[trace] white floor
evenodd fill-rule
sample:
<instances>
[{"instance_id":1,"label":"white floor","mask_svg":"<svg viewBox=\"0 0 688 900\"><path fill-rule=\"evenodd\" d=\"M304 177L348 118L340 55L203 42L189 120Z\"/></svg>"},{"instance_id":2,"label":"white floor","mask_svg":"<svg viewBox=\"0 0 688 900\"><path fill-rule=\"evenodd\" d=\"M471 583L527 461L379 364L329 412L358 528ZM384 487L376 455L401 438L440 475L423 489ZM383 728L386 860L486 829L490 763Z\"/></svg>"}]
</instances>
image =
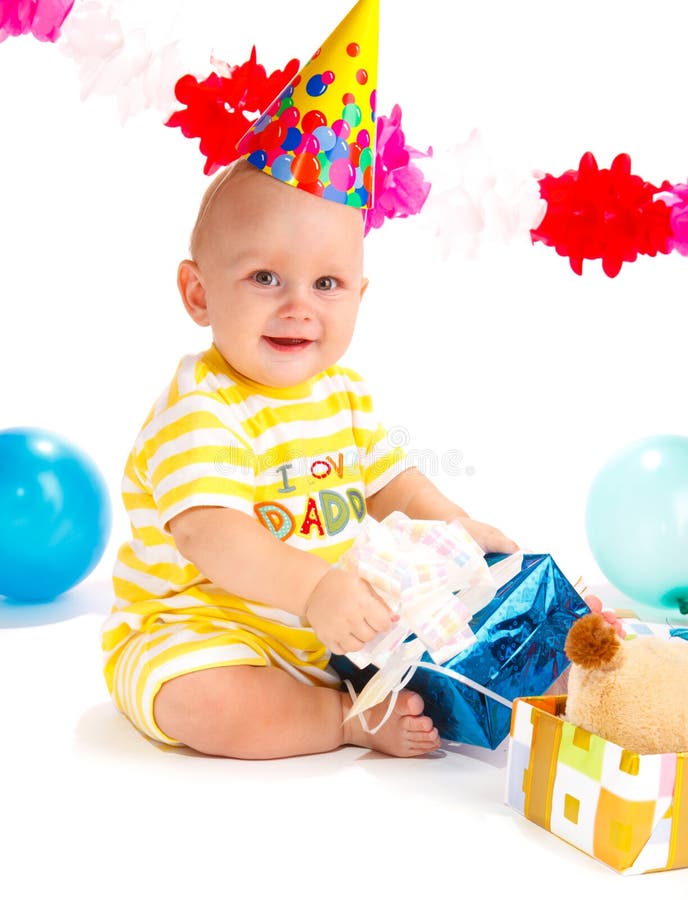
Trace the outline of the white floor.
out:
<instances>
[{"instance_id":1,"label":"white floor","mask_svg":"<svg viewBox=\"0 0 688 900\"><path fill-rule=\"evenodd\" d=\"M112 707L100 673L99 626L109 604L109 583L90 579L57 602L40 606L13 606L0 600L0 706L4 728L0 750L0 897L12 900L60 895L72 898L215 897L387 897L400 898L484 896L505 898L523 896L633 898L655 891L664 900L687 897L688 870L624 878L529 822L503 804L506 746L493 752L449 746L435 757L401 761L351 747L320 756L262 762L223 760L158 746L141 737Z\"/></svg>"}]
</instances>

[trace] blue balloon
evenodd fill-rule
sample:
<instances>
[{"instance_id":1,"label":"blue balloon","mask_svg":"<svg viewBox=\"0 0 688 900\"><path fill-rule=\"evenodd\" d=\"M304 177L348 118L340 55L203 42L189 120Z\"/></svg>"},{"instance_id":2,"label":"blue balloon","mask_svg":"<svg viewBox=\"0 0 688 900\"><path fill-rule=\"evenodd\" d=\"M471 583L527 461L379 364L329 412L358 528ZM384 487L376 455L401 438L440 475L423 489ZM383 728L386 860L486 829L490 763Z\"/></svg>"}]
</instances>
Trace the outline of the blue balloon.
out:
<instances>
[{"instance_id":1,"label":"blue balloon","mask_svg":"<svg viewBox=\"0 0 688 900\"><path fill-rule=\"evenodd\" d=\"M676 435L658 435L642 439L620 450L599 471L590 487L585 516L586 532L593 556L608 581L633 600L645 605L662 620L676 614L688 615L688 438Z\"/></svg>"},{"instance_id":2,"label":"blue balloon","mask_svg":"<svg viewBox=\"0 0 688 900\"><path fill-rule=\"evenodd\" d=\"M59 435L35 428L15 428L0 432L0 595L20 601L43 601L52 599L79 583L94 569L106 548L111 528L111 506L106 485L98 469L88 456Z\"/></svg>"}]
</instances>

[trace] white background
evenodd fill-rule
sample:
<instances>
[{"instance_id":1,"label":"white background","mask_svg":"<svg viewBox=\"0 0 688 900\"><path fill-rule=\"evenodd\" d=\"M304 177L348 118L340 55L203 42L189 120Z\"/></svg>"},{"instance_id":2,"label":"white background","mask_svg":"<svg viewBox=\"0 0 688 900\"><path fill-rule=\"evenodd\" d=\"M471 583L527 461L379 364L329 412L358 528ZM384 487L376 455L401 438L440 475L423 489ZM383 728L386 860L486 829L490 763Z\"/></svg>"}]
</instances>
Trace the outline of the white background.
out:
<instances>
[{"instance_id":1,"label":"white background","mask_svg":"<svg viewBox=\"0 0 688 900\"><path fill-rule=\"evenodd\" d=\"M586 542L582 515L591 479L610 454L635 438L656 433L685 433L688 258L640 258L611 281L590 261L580 279L554 251L541 245L493 246L476 261L442 261L420 219L391 222L367 241L367 270L371 283L346 362L367 376L386 424L409 433L408 449L441 455L459 450L473 475L437 472L436 483L475 517L494 523L528 549L551 553L572 579L602 580ZM23 36L0 45L0 106L2 324L0 328L0 428L29 425L58 431L90 453L106 477L115 508L112 540L77 613L106 609L113 556L129 529L118 491L124 462L142 421L183 354L204 349L211 339L186 316L175 288L176 273L206 180L197 146L149 112L121 125L112 97L81 100L76 65L55 47ZM222 834L223 812L238 804L234 773L244 786L244 801L273 789L283 811L305 803L317 828L331 820L329 876L318 862L314 889L375 886L394 885L397 897L447 892L450 876L463 891L469 838L480 874L506 896L512 871L543 871L553 892L556 872L562 873L562 889L636 895L642 881L621 879L500 807L502 773L469 757L449 757L407 796L397 790L422 768L369 755L356 768L353 748L331 758L260 766L159 754L113 714L99 679L95 614L68 637L89 650L88 675L70 669L58 635L38 626L6 633L2 682L13 705L5 742L13 770L25 773L12 784L13 820L2 823L17 863L31 867L36 838L48 863L31 874L49 879L52 865L82 885L86 871L99 881L112 848L143 811L158 861L147 869L146 886L173 885L179 835L166 772L181 784L184 837L213 860L209 882L225 852L229 874L233 850ZM480 129L493 155L508 164L560 174L590 149L605 167L618 152L630 152L634 171L655 184L688 179L685 49L688 7L682 0L541 0L469 2L382 0L380 111L401 103L409 143L442 149ZM127 1L115 5L126 23L178 39L188 71L206 76L210 50L234 64L245 61L254 42L267 69L310 54L349 9L349 0L242 3L190 0L180 4ZM366 858L365 876L341 836L338 814L349 824L373 822ZM257 841L287 825L254 810L244 820ZM216 796L208 830L200 834L194 803ZM130 846L107 876L127 885ZM77 868L70 869L70 835L87 850ZM396 856L411 834L418 848L416 861ZM79 784L79 799L61 836L62 813L75 802L71 784ZM332 784L348 803L329 814ZM680 873L651 883L678 890ZM122 804L121 819L101 816L111 803ZM27 807L23 791L33 782L39 800ZM40 652L50 665L26 662ZM434 844L432 821L444 843ZM460 793L463 812L451 804Z\"/></svg>"}]
</instances>

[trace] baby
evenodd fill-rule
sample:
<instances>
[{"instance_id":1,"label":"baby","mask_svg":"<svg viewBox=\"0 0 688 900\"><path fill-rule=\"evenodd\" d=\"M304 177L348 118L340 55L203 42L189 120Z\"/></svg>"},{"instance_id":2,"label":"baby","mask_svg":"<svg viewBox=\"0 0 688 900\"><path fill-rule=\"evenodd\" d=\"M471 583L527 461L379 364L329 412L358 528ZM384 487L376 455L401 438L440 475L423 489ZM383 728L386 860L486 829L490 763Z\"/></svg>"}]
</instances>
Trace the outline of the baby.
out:
<instances>
[{"instance_id":1,"label":"baby","mask_svg":"<svg viewBox=\"0 0 688 900\"><path fill-rule=\"evenodd\" d=\"M417 693L401 692L393 715L374 736L365 731L357 718L342 722L352 702L328 664L330 652L349 653L392 625L395 616L365 581L333 565L351 544L366 514L380 520L396 509L416 519L460 520L485 551L511 553L517 546L496 529L470 519L465 511L448 499L388 441L361 376L337 363L350 343L367 280L363 276L363 223L360 211L286 185L241 160L217 177L206 192L191 239L191 258L179 264L178 285L187 312L198 325L211 327L213 342L209 350L182 359L170 384L150 411L127 462L122 488L133 537L120 548L112 580L117 600L103 630L106 681L118 708L147 736L169 745L185 745L206 754L249 759L274 758L328 751L349 743L397 756L417 756L436 749L440 741ZM383 717L386 703L366 714L371 728Z\"/></svg>"}]
</instances>

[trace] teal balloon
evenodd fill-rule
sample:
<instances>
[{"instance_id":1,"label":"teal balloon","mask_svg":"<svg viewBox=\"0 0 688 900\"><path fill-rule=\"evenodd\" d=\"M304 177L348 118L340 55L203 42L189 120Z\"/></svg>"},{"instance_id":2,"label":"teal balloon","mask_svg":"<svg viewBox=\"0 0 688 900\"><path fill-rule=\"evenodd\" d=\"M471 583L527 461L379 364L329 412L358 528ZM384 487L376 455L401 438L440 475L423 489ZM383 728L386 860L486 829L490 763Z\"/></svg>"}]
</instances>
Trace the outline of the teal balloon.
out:
<instances>
[{"instance_id":1,"label":"teal balloon","mask_svg":"<svg viewBox=\"0 0 688 900\"><path fill-rule=\"evenodd\" d=\"M659 619L679 615L688 615L688 438L676 435L658 435L644 438L623 448L609 459L593 480L587 500L585 522L588 541L595 560L609 582L630 598L650 608Z\"/></svg>"},{"instance_id":2,"label":"teal balloon","mask_svg":"<svg viewBox=\"0 0 688 900\"><path fill-rule=\"evenodd\" d=\"M105 482L94 462L82 451L60 435L35 428L15 428L0 432L0 595L19 601L50 601L84 579L99 561L107 544L111 528L111 506Z\"/></svg>"}]
</instances>

